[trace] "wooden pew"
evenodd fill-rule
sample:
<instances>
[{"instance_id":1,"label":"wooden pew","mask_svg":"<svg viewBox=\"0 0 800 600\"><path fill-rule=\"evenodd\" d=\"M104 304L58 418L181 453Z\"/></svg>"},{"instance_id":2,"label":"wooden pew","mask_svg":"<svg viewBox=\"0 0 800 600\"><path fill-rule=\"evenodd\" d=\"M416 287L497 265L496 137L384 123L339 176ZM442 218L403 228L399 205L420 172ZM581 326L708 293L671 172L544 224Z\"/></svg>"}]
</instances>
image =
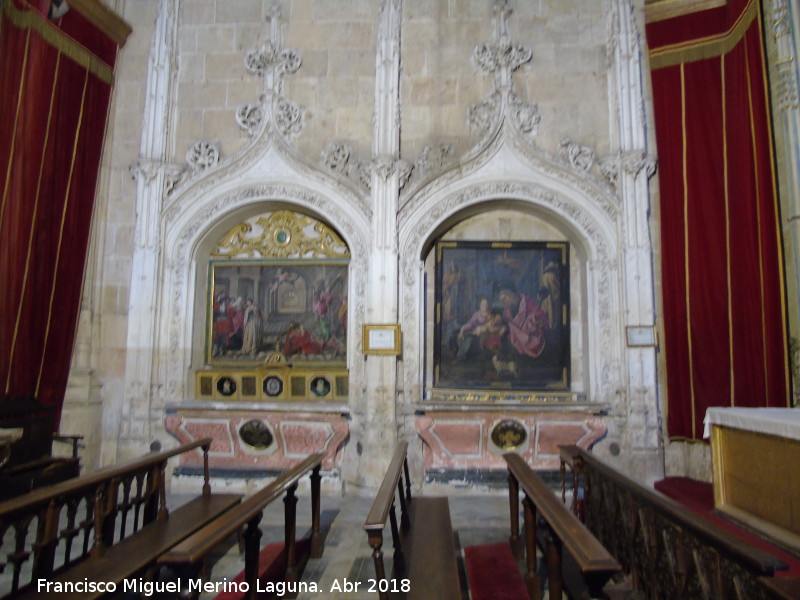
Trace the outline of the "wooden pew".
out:
<instances>
[{"instance_id":1,"label":"wooden pew","mask_svg":"<svg viewBox=\"0 0 800 600\"><path fill-rule=\"evenodd\" d=\"M38 489L24 496L0 503L0 541L9 531L13 541L12 547L0 548L0 569L11 568L11 588L0 591L1 599L55 597L61 600L97 598L105 595L102 591L66 593L38 589L39 579L60 585L82 581L120 583L125 579L141 573L153 566L160 555L194 531L240 502L241 494L211 494L208 478L208 451L212 439L203 439L165 452L150 455L54 485ZM169 457L202 448L204 459L204 480L202 494L171 512L166 507L165 471Z\"/></svg>"},{"instance_id":2,"label":"wooden pew","mask_svg":"<svg viewBox=\"0 0 800 600\"><path fill-rule=\"evenodd\" d=\"M289 583L296 582L306 558L317 558L322 557L324 546L320 530L320 467L325 454L319 453L310 456L234 508L188 537L158 559L158 565L176 567L187 566L194 574L203 570L205 561L210 551L236 532L245 527L245 557L244 580L249 586L244 600L256 599L261 530L259 526L265 507L285 494L285 533L284 550L286 558L286 569L283 580ZM310 543L310 556L297 557L296 549L296 507L297 499L295 495L299 480L310 472L311 485L312 527ZM195 599L199 596L198 592L188 596Z\"/></svg>"},{"instance_id":3,"label":"wooden pew","mask_svg":"<svg viewBox=\"0 0 800 600\"><path fill-rule=\"evenodd\" d=\"M412 497L407 459L407 442L400 442L397 446L371 509L363 526L366 531L375 567L378 593L380 600L386 600L392 595L402 594L409 600L461 600L462 595L447 497ZM392 577L387 580L383 556L383 532L388 520L390 524L394 551ZM398 498L401 516L398 524L396 506Z\"/></svg>"},{"instance_id":4,"label":"wooden pew","mask_svg":"<svg viewBox=\"0 0 800 600\"><path fill-rule=\"evenodd\" d=\"M78 450L81 445L82 436L69 436L53 434L56 406L44 405L31 395L10 395L2 394L0 398L0 429L21 432L15 440L3 444L0 450L0 501L7 500L29 492L34 489L47 485L51 485L78 476L80 471ZM54 456L52 450L54 441L72 443L72 457Z\"/></svg>"},{"instance_id":5,"label":"wooden pew","mask_svg":"<svg viewBox=\"0 0 800 600\"><path fill-rule=\"evenodd\" d=\"M564 451L574 453L573 460L579 459L583 482L585 524L622 565L625 572L630 574L633 588L650 599L701 598L724 600L763 600L768 598L765 587L758 581L760 577L770 578L776 570L786 569L786 565L771 554L743 543L738 538L716 527L674 501L624 475L583 449L573 447Z\"/></svg>"},{"instance_id":6,"label":"wooden pew","mask_svg":"<svg viewBox=\"0 0 800 600\"><path fill-rule=\"evenodd\" d=\"M503 456L509 470L509 500L511 520L511 530L510 543L518 558L521 558L521 543L519 527L519 491L524 493L525 554L527 570L525 580L531 600L540 600L541 586L537 572L536 551L537 539L546 558L550 598L560 598L565 587L571 599L581 597L586 590L591 598L603 597L602 589L609 579L621 570L621 566L579 520L556 496L544 482L524 461L518 454L508 453ZM571 573L565 567L564 551L572 560L577 572ZM545 524L545 531L540 531L536 522Z\"/></svg>"}]
</instances>

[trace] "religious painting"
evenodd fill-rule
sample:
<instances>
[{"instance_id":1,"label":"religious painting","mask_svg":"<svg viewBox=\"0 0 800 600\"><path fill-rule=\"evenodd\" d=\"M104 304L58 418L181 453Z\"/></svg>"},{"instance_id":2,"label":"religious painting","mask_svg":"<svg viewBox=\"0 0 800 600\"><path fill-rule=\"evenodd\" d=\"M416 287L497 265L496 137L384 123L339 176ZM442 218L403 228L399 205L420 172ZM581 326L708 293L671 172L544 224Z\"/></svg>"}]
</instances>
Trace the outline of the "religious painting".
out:
<instances>
[{"instance_id":1,"label":"religious painting","mask_svg":"<svg viewBox=\"0 0 800 600\"><path fill-rule=\"evenodd\" d=\"M569 244L565 242L458 242L438 242L436 248L434 358L433 387L465 390L568 391L570 383L569 274Z\"/></svg>"},{"instance_id":2,"label":"religious painting","mask_svg":"<svg viewBox=\"0 0 800 600\"><path fill-rule=\"evenodd\" d=\"M323 363L342 365L346 363L348 260L330 259L326 260L280 260L214 261L210 264L206 348L206 362L210 365L254 366L269 363L286 363L297 366ZM271 382L266 394L278 394L276 387L279 382Z\"/></svg>"}]
</instances>

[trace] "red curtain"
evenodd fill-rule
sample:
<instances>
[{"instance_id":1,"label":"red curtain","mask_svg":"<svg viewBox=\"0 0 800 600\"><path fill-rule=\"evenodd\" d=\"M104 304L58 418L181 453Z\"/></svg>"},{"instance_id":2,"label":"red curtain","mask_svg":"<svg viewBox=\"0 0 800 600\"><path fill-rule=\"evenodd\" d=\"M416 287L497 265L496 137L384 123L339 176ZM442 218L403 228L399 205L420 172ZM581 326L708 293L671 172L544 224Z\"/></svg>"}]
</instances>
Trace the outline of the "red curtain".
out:
<instances>
[{"instance_id":1,"label":"red curtain","mask_svg":"<svg viewBox=\"0 0 800 600\"><path fill-rule=\"evenodd\" d=\"M789 406L789 378L782 254L760 10L756 1L732 0L724 7L648 25L661 196L662 270L667 395L667 426L670 437L700 439L706 408L714 406Z\"/></svg>"},{"instance_id":2,"label":"red curtain","mask_svg":"<svg viewBox=\"0 0 800 600\"><path fill-rule=\"evenodd\" d=\"M0 28L0 153L0 362L0 387L6 395L34 394L45 404L61 406L67 382L83 284L83 275L117 47L116 43L76 11L70 11L58 21L47 20L48 1L34 5L23 0L6 0L2 5Z\"/></svg>"}]
</instances>

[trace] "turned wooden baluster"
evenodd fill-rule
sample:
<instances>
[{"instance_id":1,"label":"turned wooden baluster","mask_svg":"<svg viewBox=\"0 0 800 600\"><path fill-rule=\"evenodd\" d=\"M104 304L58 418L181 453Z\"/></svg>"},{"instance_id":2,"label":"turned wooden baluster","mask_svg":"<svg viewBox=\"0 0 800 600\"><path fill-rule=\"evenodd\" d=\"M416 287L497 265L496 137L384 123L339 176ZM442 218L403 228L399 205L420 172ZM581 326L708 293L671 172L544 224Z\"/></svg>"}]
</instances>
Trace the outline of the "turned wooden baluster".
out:
<instances>
[{"instance_id":1,"label":"turned wooden baluster","mask_svg":"<svg viewBox=\"0 0 800 600\"><path fill-rule=\"evenodd\" d=\"M395 567L395 572L403 572L405 569L404 553L403 552L396 514L395 502L393 500L389 512L391 530L393 543L393 559Z\"/></svg>"},{"instance_id":2,"label":"turned wooden baluster","mask_svg":"<svg viewBox=\"0 0 800 600\"><path fill-rule=\"evenodd\" d=\"M164 520L168 519L169 512L167 507L166 496L166 471L167 461L165 460L159 465L158 474L158 495L159 501L158 520Z\"/></svg>"},{"instance_id":3,"label":"turned wooden baluster","mask_svg":"<svg viewBox=\"0 0 800 600\"><path fill-rule=\"evenodd\" d=\"M523 504L525 535L525 547L526 571L524 578L529 595L532 600L541 600L541 581L538 574L536 536L537 531L536 514L536 509L534 504L530 498L526 494L523 500ZM561 598L561 594L549 596L552 598Z\"/></svg>"},{"instance_id":4,"label":"turned wooden baluster","mask_svg":"<svg viewBox=\"0 0 800 600\"><path fill-rule=\"evenodd\" d=\"M285 542L286 564L285 581L289 582L293 582L297 581L296 558L296 505L298 500L295 495L297 488L297 483L288 488L283 501L285 506Z\"/></svg>"},{"instance_id":5,"label":"turned wooden baluster","mask_svg":"<svg viewBox=\"0 0 800 600\"><path fill-rule=\"evenodd\" d=\"M210 447L210 443L202 446L203 457L204 477L204 482L202 490L202 494L206 496L210 495L211 489L209 479L209 459L208 454Z\"/></svg>"},{"instance_id":6,"label":"turned wooden baluster","mask_svg":"<svg viewBox=\"0 0 800 600\"><path fill-rule=\"evenodd\" d=\"M310 558L318 558L322 557L324 549L324 544L320 529L320 517L321 493L320 489L321 483L321 475L320 473L321 465L319 465L312 470L310 477L311 488L312 524Z\"/></svg>"},{"instance_id":7,"label":"turned wooden baluster","mask_svg":"<svg viewBox=\"0 0 800 600\"><path fill-rule=\"evenodd\" d=\"M142 471L135 475L136 493L132 500L134 507L133 531L136 532L142 527L143 522L141 510L144 504L146 496L145 482L146 472Z\"/></svg>"},{"instance_id":8,"label":"turned wooden baluster","mask_svg":"<svg viewBox=\"0 0 800 600\"><path fill-rule=\"evenodd\" d=\"M263 535L259 526L264 511L261 511L248 522L244 536L245 554L245 575L244 580L248 583L249 588L246 594L246 600L255 600L257 597L257 586L260 545L260 540Z\"/></svg>"},{"instance_id":9,"label":"turned wooden baluster","mask_svg":"<svg viewBox=\"0 0 800 600\"><path fill-rule=\"evenodd\" d=\"M29 516L13 524L15 540L15 551L8 554L7 559L13 568L12 579L12 592L16 592L19 587L19 583L22 565L30 556L30 552L26 551L26 541L30 524L33 516Z\"/></svg>"},{"instance_id":10,"label":"turned wooden baluster","mask_svg":"<svg viewBox=\"0 0 800 600\"><path fill-rule=\"evenodd\" d=\"M386 579L386 574L384 565L382 548L383 540L382 532L378 530L371 530L368 534L368 543L373 549L372 556L376 573L376 581L381 581ZM379 600L388 600L388 591L380 591L379 587Z\"/></svg>"},{"instance_id":11,"label":"turned wooden baluster","mask_svg":"<svg viewBox=\"0 0 800 600\"><path fill-rule=\"evenodd\" d=\"M58 524L61 507L53 497L44 510L39 512L39 525L37 529L37 538L33 545L34 555L33 575L32 580L47 578L53 573L56 550L58 543Z\"/></svg>"},{"instance_id":12,"label":"turned wooden baluster","mask_svg":"<svg viewBox=\"0 0 800 600\"><path fill-rule=\"evenodd\" d=\"M508 478L509 490L509 499L510 523L511 531L509 541L514 557L518 561L522 559L522 545L519 528L519 484L515 476L509 472Z\"/></svg>"},{"instance_id":13,"label":"turned wooden baluster","mask_svg":"<svg viewBox=\"0 0 800 600\"><path fill-rule=\"evenodd\" d=\"M546 541L546 558L548 571L549 593L549 598L561 598L563 590L562 571L562 560L563 550L561 541L551 530L547 532Z\"/></svg>"},{"instance_id":14,"label":"turned wooden baluster","mask_svg":"<svg viewBox=\"0 0 800 600\"><path fill-rule=\"evenodd\" d=\"M118 507L120 518L120 539L124 539L126 535L128 516L129 512L133 506L131 499L131 490L133 479L131 478L126 478L122 481L123 491L123 498Z\"/></svg>"},{"instance_id":15,"label":"turned wooden baluster","mask_svg":"<svg viewBox=\"0 0 800 600\"><path fill-rule=\"evenodd\" d=\"M408 530L410 526L410 520L408 512L408 504L405 493L402 475L398 480L398 484L397 486L399 498L401 518L401 526L403 530ZM394 507L393 510L392 514L394 514Z\"/></svg>"}]
</instances>

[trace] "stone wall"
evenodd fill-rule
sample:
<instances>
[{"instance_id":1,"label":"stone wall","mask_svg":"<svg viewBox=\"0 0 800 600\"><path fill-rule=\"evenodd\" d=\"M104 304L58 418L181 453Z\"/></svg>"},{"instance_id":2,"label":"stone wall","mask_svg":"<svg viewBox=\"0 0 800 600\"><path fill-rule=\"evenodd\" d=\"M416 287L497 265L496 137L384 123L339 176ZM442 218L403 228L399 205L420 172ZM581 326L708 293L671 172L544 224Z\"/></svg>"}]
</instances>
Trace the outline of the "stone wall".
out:
<instances>
[{"instance_id":1,"label":"stone wall","mask_svg":"<svg viewBox=\"0 0 800 600\"><path fill-rule=\"evenodd\" d=\"M342 458L345 476L370 486L374 478L356 475L363 446L381 453L397 435L414 438L413 410L420 397L425 342L413 332L425 297L417 287L424 267L421 249L467 216L490 212L491 198L514 196L525 214L553 220L582 247L578 314L586 333L581 387L610 408L610 437L624 449L620 460L651 474L659 470L659 434L654 349L630 351L615 337L605 358L600 350L624 324L652 324L652 267L647 212L652 161L648 154L641 78L625 79L640 68L640 10L627 1L548 0L510 3L511 15L489 0L404 0L395 30L382 2L367 0L180 0L136 0L120 8L134 32L120 57L79 337L66 420L90 410L102 428L101 452L89 450L86 463L93 466L144 452L152 442L173 443L163 427L165 404L192 399L191 323L174 323L176 313L202 320L205 315L185 305L194 297L196 248L221 221L232 222L259 203L290 204L326 218L349 239L362 307L350 318L353 335L374 318L403 324L407 334L402 359L364 359L357 341L350 350L353 424ZM478 48L505 40L531 51L531 59L516 65L482 63ZM237 123L237 111L249 104L250 115L277 109L268 102L284 98L282 121ZM332 143L348 150L353 172L337 171L329 153ZM302 57L292 68L264 51L267 42ZM268 67L259 74L246 57L255 50ZM399 51L399 76L393 79L390 61L394 47ZM187 151L203 139L205 155L187 158ZM415 214L441 210L441 222ZM265 186L284 197L260 197ZM419 245L406 244L411 235L420 235ZM503 236L501 220L489 229ZM404 232L415 223L430 229ZM605 285L613 291L603 298L598 290ZM519 221L508 234L519 238Z\"/></svg>"}]
</instances>

